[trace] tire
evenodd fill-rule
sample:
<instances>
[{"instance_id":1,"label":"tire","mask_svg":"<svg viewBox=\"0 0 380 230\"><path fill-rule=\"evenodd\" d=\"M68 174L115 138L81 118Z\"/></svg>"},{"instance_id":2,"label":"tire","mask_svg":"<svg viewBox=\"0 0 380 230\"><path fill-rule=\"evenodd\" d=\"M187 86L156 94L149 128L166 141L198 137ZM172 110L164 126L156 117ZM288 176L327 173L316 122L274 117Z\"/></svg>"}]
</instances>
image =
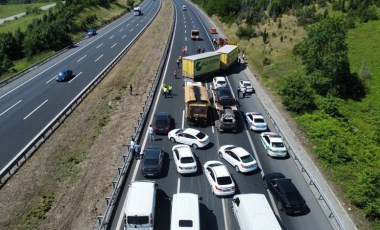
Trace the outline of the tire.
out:
<instances>
[{"instance_id":1,"label":"tire","mask_svg":"<svg viewBox=\"0 0 380 230\"><path fill-rule=\"evenodd\" d=\"M191 145L193 147L191 148L197 149L198 147L195 143Z\"/></svg>"},{"instance_id":2,"label":"tire","mask_svg":"<svg viewBox=\"0 0 380 230\"><path fill-rule=\"evenodd\" d=\"M176 141L174 137L171 137L170 140L172 143L176 143Z\"/></svg>"},{"instance_id":3,"label":"tire","mask_svg":"<svg viewBox=\"0 0 380 230\"><path fill-rule=\"evenodd\" d=\"M238 166L235 166L235 171L239 173L240 171Z\"/></svg>"},{"instance_id":4,"label":"tire","mask_svg":"<svg viewBox=\"0 0 380 230\"><path fill-rule=\"evenodd\" d=\"M219 158L222 159L223 159L223 156L221 152L219 152Z\"/></svg>"},{"instance_id":5,"label":"tire","mask_svg":"<svg viewBox=\"0 0 380 230\"><path fill-rule=\"evenodd\" d=\"M264 180L263 183L263 187L266 189L268 189L268 185L267 181Z\"/></svg>"}]
</instances>

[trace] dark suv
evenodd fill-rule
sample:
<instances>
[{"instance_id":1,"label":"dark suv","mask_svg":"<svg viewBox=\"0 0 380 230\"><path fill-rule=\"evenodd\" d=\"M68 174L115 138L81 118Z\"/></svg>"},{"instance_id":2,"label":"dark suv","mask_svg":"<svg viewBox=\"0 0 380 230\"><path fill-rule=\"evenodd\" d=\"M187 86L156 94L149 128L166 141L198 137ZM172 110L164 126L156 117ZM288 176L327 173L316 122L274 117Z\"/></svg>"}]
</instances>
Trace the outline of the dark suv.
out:
<instances>
[{"instance_id":1,"label":"dark suv","mask_svg":"<svg viewBox=\"0 0 380 230\"><path fill-rule=\"evenodd\" d=\"M220 87L216 89L215 90L215 96L214 101L223 106L232 106L236 105L236 102L233 96L232 95L231 91L229 87Z\"/></svg>"},{"instance_id":2,"label":"dark suv","mask_svg":"<svg viewBox=\"0 0 380 230\"><path fill-rule=\"evenodd\" d=\"M281 173L274 172L276 173L268 173L264 175L263 179L264 187L270 190L276 202L278 209L283 211L288 214L301 214L307 210L306 202L301 195L290 179L287 178Z\"/></svg>"},{"instance_id":3,"label":"dark suv","mask_svg":"<svg viewBox=\"0 0 380 230\"><path fill-rule=\"evenodd\" d=\"M158 176L161 174L162 170L163 161L164 153L163 149L161 147L157 147L149 146L144 150L143 159L141 170L141 174L142 173L144 177L149 176Z\"/></svg>"}]
</instances>

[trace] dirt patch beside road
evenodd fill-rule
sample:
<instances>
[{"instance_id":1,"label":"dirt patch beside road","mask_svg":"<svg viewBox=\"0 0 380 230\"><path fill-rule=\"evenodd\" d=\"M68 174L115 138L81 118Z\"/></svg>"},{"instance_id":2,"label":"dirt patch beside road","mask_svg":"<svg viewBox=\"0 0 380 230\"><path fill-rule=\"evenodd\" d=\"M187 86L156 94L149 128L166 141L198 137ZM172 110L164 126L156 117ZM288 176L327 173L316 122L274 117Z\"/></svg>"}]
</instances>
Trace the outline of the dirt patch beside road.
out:
<instances>
[{"instance_id":1,"label":"dirt patch beside road","mask_svg":"<svg viewBox=\"0 0 380 230\"><path fill-rule=\"evenodd\" d=\"M130 139L158 68L170 30L169 22L173 16L173 9L170 1L164 0L161 11L154 22L120 62L47 141L21 168L0 191L0 225L2 229L91 229L95 227L98 215L104 210L105 204L104 197L108 195L112 187L111 183L115 176L124 150ZM129 95L129 84L133 85L133 95Z\"/></svg>"}]
</instances>

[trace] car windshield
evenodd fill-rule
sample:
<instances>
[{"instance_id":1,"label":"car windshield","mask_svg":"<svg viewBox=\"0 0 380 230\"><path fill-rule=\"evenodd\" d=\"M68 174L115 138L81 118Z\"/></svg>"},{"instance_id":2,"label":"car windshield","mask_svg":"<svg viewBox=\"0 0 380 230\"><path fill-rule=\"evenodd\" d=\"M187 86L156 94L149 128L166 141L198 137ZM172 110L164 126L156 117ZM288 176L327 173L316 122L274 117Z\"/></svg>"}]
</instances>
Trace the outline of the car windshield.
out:
<instances>
[{"instance_id":1,"label":"car windshield","mask_svg":"<svg viewBox=\"0 0 380 230\"><path fill-rule=\"evenodd\" d=\"M153 165L158 165L159 163L159 159L145 159L144 161L144 165L155 166Z\"/></svg>"},{"instance_id":2,"label":"car windshield","mask_svg":"<svg viewBox=\"0 0 380 230\"><path fill-rule=\"evenodd\" d=\"M180 161L180 162L185 164L188 163L193 163L194 161L195 160L191 157L182 157Z\"/></svg>"},{"instance_id":3,"label":"car windshield","mask_svg":"<svg viewBox=\"0 0 380 230\"><path fill-rule=\"evenodd\" d=\"M202 139L207 136L203 133L201 132L199 132L196 136L197 138Z\"/></svg>"},{"instance_id":4,"label":"car windshield","mask_svg":"<svg viewBox=\"0 0 380 230\"><path fill-rule=\"evenodd\" d=\"M244 163L249 163L253 161L254 160L252 156L250 155L246 155L242 157L241 156L241 161Z\"/></svg>"},{"instance_id":5,"label":"car windshield","mask_svg":"<svg viewBox=\"0 0 380 230\"><path fill-rule=\"evenodd\" d=\"M183 131L184 130L180 129L176 131L175 134L179 134L183 132Z\"/></svg>"},{"instance_id":6,"label":"car windshield","mask_svg":"<svg viewBox=\"0 0 380 230\"><path fill-rule=\"evenodd\" d=\"M149 217L147 216L128 216L127 219L127 223L131 225L139 225L148 224L149 222Z\"/></svg>"},{"instance_id":7,"label":"car windshield","mask_svg":"<svg viewBox=\"0 0 380 230\"><path fill-rule=\"evenodd\" d=\"M265 123L264 119L260 118L256 118L254 119L255 123Z\"/></svg>"},{"instance_id":8,"label":"car windshield","mask_svg":"<svg viewBox=\"0 0 380 230\"><path fill-rule=\"evenodd\" d=\"M247 87L251 87L251 84L249 83L244 83L244 86Z\"/></svg>"},{"instance_id":9,"label":"car windshield","mask_svg":"<svg viewBox=\"0 0 380 230\"><path fill-rule=\"evenodd\" d=\"M223 176L225 177L217 177L217 181L219 185L228 185L232 184L232 180L231 177L227 176Z\"/></svg>"},{"instance_id":10,"label":"car windshield","mask_svg":"<svg viewBox=\"0 0 380 230\"><path fill-rule=\"evenodd\" d=\"M163 115L158 115L156 118L156 125L159 126L164 126L168 124L168 121L167 116Z\"/></svg>"},{"instance_id":11,"label":"car windshield","mask_svg":"<svg viewBox=\"0 0 380 230\"><path fill-rule=\"evenodd\" d=\"M281 142L274 142L273 141L272 146L278 148L283 148L284 146L285 145Z\"/></svg>"},{"instance_id":12,"label":"car windshield","mask_svg":"<svg viewBox=\"0 0 380 230\"><path fill-rule=\"evenodd\" d=\"M225 150L231 150L236 148L236 146L233 146L225 148Z\"/></svg>"},{"instance_id":13,"label":"car windshield","mask_svg":"<svg viewBox=\"0 0 380 230\"><path fill-rule=\"evenodd\" d=\"M217 91L218 89L218 95L221 96L232 97L230 89L226 87L222 88L218 88Z\"/></svg>"}]
</instances>

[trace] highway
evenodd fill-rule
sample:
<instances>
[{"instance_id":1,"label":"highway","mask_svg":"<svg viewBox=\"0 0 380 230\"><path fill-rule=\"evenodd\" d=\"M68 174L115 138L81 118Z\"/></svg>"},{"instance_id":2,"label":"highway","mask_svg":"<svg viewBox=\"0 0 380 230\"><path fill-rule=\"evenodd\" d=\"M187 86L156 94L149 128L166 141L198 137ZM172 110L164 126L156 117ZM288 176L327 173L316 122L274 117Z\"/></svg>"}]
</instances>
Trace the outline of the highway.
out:
<instances>
[{"instance_id":1,"label":"highway","mask_svg":"<svg viewBox=\"0 0 380 230\"><path fill-rule=\"evenodd\" d=\"M127 47L131 45L132 41L136 39L141 32L149 23L159 11L161 1L144 1L141 5L143 15L139 16L134 16L132 11L103 28L97 31L97 35L83 40L74 47L55 58L39 66L30 72L19 78L0 88L0 171L11 162L31 141L38 134L54 119L59 115L74 98L78 95ZM70 81L64 82L56 82L55 78L61 69L72 69L75 76Z\"/></svg>"},{"instance_id":2,"label":"highway","mask_svg":"<svg viewBox=\"0 0 380 230\"><path fill-rule=\"evenodd\" d=\"M186 192L195 193L200 196L201 229L214 230L238 230L239 228L231 209L231 197L219 198L212 194L210 187L202 171L203 165L208 160L219 160L226 165L236 184L236 194L243 193L264 193L270 202L279 221L284 229L309 230L320 229L327 230L333 228L307 183L292 158L282 159L274 159L267 156L258 134L248 130L242 114L249 111L262 112L271 131L276 131L260 102L256 94L238 100L239 106L238 121L239 129L238 133L219 133L211 123L208 127L195 127L210 136L210 144L204 149L193 150L197 158L198 171L195 175L183 176L177 173L171 151L173 145L165 135L156 136L156 141L150 143L145 132L144 138L141 142L143 150L146 146L159 146L165 148L164 170L161 176L157 178L144 178L140 172L140 161L135 161L129 173L127 182L114 216L110 229L122 229L123 216L122 214L125 203L128 185L131 181L148 179L156 181L158 185L155 224L155 230L165 230L170 229L170 202L169 197L178 192ZM152 115L157 112L169 112L175 120L175 128L189 127L184 120L184 96L182 79L174 79L173 74L174 69L177 69L176 60L181 53L181 48L186 46L189 54L195 54L198 46L210 52L215 49L211 41L212 37L209 32L210 22L190 4L182 0L175 0L176 20L175 32L164 77L161 82L173 85L173 97L166 98L158 92L147 124L152 123ZM307 214L298 216L290 216L281 211L277 210L272 198L262 184L262 175L269 172L281 172L292 180L304 198L310 210ZM248 174L237 173L226 161L219 159L218 154L219 147L226 144L232 144L242 147L251 153L259 163L259 170ZM245 75L242 71L247 66L239 65L229 71L227 78L233 93L236 92L238 80L248 80L254 76ZM190 30L194 28L200 29L201 41L191 41ZM210 89L209 79L205 84ZM185 3L187 10L181 10ZM177 71L181 77L181 68Z\"/></svg>"}]
</instances>

